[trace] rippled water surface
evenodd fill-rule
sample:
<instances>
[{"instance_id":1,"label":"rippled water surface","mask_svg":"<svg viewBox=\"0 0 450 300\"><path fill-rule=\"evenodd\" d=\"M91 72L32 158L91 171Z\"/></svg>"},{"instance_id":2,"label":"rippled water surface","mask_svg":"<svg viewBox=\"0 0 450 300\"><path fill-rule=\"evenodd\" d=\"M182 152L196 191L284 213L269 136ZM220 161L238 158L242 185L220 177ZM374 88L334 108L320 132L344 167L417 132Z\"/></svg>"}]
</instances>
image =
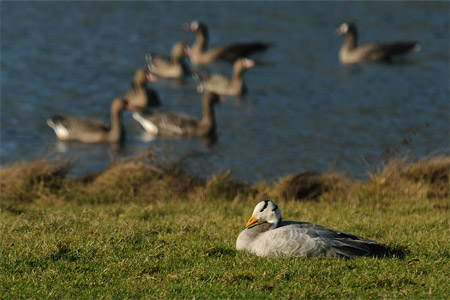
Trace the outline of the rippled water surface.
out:
<instances>
[{"instance_id":1,"label":"rippled water surface","mask_svg":"<svg viewBox=\"0 0 450 300\"><path fill-rule=\"evenodd\" d=\"M399 142L413 128L429 121L429 126L418 131L407 147L401 146L401 150L416 158L439 153L448 153L449 143L449 6L448 2L238 2L78 2L21 2L1 2L1 164L20 159L32 159L45 154L71 156L77 160L72 173L78 175L100 170L119 158L143 153L148 147L153 147L174 158L192 153L200 154L188 159L188 167L194 173L205 176L230 169L235 178L252 182L260 180L272 181L284 175L306 169L320 171L328 168L362 176L382 161L384 150ZM183 40L192 45L195 35L183 30L183 23L198 19L209 25L210 44L250 41L265 41L274 44L266 53L255 56L256 66L244 75L249 93L242 99L229 98L228 102L216 107L218 141L208 148L199 139L149 139L127 111L124 116L127 133L125 145L119 152L108 145L88 145L58 141L44 120L55 114L70 114L108 121L110 102L127 89L136 69L145 66L144 54L149 51L168 53L176 41ZM422 49L391 64L365 64L354 66L342 66L338 60L338 52L343 39L334 33L341 21L352 20L358 25L361 43L375 41L414 40L422 43ZM188 113L200 117L200 95L196 93L194 81L189 77L181 87L166 79L151 85L160 94L164 109ZM206 68L211 72L230 73L230 65L217 63Z\"/></svg>"}]
</instances>

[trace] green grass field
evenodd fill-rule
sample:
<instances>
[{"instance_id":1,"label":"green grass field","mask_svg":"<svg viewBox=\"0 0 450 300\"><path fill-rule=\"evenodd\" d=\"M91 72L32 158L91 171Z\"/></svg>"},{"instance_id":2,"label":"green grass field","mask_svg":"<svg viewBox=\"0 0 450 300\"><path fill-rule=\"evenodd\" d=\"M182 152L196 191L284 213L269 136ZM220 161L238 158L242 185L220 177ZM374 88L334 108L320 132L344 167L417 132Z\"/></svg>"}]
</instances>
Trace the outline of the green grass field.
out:
<instances>
[{"instance_id":1,"label":"green grass field","mask_svg":"<svg viewBox=\"0 0 450 300\"><path fill-rule=\"evenodd\" d=\"M0 298L90 298L248 298L255 299L278 298L420 298L449 299L450 250L449 179L450 157L405 164L395 159L365 181L358 181L337 173L288 175L272 185L263 182L253 185L236 182L227 172L206 180L195 179L183 172L177 164L157 164L150 158L139 158L118 164L99 174L78 179L66 178L67 166L65 162L44 159L1 169L1 227ZM351 232L387 245L392 251L384 258L363 257L351 260L328 258L259 257L235 250L235 241L257 202L264 199L277 201L285 220L301 220L317 223L330 228Z\"/></svg>"}]
</instances>

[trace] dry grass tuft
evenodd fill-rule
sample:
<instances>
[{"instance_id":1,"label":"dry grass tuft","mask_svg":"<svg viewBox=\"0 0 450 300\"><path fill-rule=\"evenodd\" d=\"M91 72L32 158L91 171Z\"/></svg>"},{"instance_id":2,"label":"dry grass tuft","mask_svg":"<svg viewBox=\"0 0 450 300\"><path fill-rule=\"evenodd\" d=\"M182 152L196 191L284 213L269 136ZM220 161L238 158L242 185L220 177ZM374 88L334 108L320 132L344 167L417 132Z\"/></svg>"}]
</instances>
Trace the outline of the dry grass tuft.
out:
<instances>
[{"instance_id":1,"label":"dry grass tuft","mask_svg":"<svg viewBox=\"0 0 450 300\"><path fill-rule=\"evenodd\" d=\"M449 195L449 185L450 157L447 156L443 157L436 157L415 162L407 162L406 157L393 157L387 162L381 170L370 174L370 180L364 188L373 194L379 196L383 196L389 193L395 193L406 196L411 197L415 195L423 194L427 199L448 199Z\"/></svg>"},{"instance_id":2,"label":"dry grass tuft","mask_svg":"<svg viewBox=\"0 0 450 300\"><path fill-rule=\"evenodd\" d=\"M71 164L70 160L65 160L57 159L51 160L47 158L43 158L30 162L18 162L5 166L0 169L0 182L2 198L18 202L30 202L37 198L54 193L64 186L65 182L65 177L70 169Z\"/></svg>"},{"instance_id":3,"label":"dry grass tuft","mask_svg":"<svg viewBox=\"0 0 450 300\"><path fill-rule=\"evenodd\" d=\"M249 185L239 182L235 180L230 177L230 171L226 171L226 172L222 174L214 175L211 179L207 181L205 185L202 189L202 194L205 199L218 200L233 200L237 197L241 195L247 196L256 194L256 190Z\"/></svg>"},{"instance_id":4,"label":"dry grass tuft","mask_svg":"<svg viewBox=\"0 0 450 300\"><path fill-rule=\"evenodd\" d=\"M85 186L85 191L91 198L86 201L97 203L128 202L150 202L176 198L179 199L184 199L187 193L199 185L201 181L185 173L178 162L168 163L162 163L161 160L150 154L137 157L131 160L124 160L110 167L98 175L90 183Z\"/></svg>"},{"instance_id":5,"label":"dry grass tuft","mask_svg":"<svg viewBox=\"0 0 450 300\"><path fill-rule=\"evenodd\" d=\"M447 200L450 196L450 180L449 176L450 170L450 157L438 157L430 160L426 160L415 162L405 166L401 172L401 176L405 178L413 181L416 183L420 182L428 184L432 189L437 196L447 198Z\"/></svg>"},{"instance_id":6,"label":"dry grass tuft","mask_svg":"<svg viewBox=\"0 0 450 300\"><path fill-rule=\"evenodd\" d=\"M156 158L151 152L131 159L125 159L102 172L75 179L65 177L70 168L69 161L60 160L38 159L32 162L22 162L0 169L0 178L2 202L21 203L36 201L72 201L80 203L150 203L164 201L200 200L255 201L267 199L280 200L290 200L307 199L328 201L337 198L350 198L354 195L380 202L398 195L410 197L422 195L429 199L446 199L450 196L449 183L450 157L441 157L407 164L405 158L392 158L381 170L371 174L368 181L357 181L342 174L328 171L324 173L304 172L287 176L272 185L262 182L252 185L237 181L231 177L229 171L214 176L208 180L200 179L185 173L180 162L165 162L160 158Z\"/></svg>"},{"instance_id":7,"label":"dry grass tuft","mask_svg":"<svg viewBox=\"0 0 450 300\"><path fill-rule=\"evenodd\" d=\"M305 171L297 174L289 175L280 179L277 183L275 187L280 198L285 200L300 199L318 199L323 194L335 190L339 190L348 185L350 181L342 174L334 172L327 172L322 174L314 172Z\"/></svg>"}]
</instances>

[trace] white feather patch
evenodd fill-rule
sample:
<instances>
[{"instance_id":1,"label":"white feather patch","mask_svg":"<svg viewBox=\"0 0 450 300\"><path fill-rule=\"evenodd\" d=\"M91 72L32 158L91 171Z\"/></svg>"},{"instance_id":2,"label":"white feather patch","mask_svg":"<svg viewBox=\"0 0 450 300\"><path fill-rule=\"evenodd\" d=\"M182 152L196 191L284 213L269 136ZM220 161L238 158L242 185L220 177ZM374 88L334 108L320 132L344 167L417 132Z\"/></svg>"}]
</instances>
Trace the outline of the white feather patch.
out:
<instances>
[{"instance_id":1,"label":"white feather patch","mask_svg":"<svg viewBox=\"0 0 450 300\"><path fill-rule=\"evenodd\" d=\"M64 140L68 138L69 136L69 132L66 127L65 127L60 124L56 124L56 127L55 125L54 130L57 136L60 140Z\"/></svg>"},{"instance_id":2,"label":"white feather patch","mask_svg":"<svg viewBox=\"0 0 450 300\"><path fill-rule=\"evenodd\" d=\"M153 135L157 135L159 131L157 126L150 121L142 117L139 113L135 112L132 115L135 120L139 122L144 129L148 132Z\"/></svg>"}]
</instances>

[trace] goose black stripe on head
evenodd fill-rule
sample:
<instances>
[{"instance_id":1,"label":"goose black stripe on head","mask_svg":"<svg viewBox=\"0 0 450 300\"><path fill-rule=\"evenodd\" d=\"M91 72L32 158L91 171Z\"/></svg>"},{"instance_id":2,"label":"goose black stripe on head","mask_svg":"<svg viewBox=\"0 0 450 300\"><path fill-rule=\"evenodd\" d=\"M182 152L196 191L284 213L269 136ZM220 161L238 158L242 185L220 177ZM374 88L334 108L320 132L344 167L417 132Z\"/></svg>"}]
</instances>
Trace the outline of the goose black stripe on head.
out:
<instances>
[{"instance_id":1,"label":"goose black stripe on head","mask_svg":"<svg viewBox=\"0 0 450 300\"><path fill-rule=\"evenodd\" d=\"M278 225L282 218L281 212L277 205L273 202L269 200L265 200L258 203L255 208L250 219L247 223L247 227L256 222L262 223L267 222L275 225L276 226Z\"/></svg>"},{"instance_id":2,"label":"goose black stripe on head","mask_svg":"<svg viewBox=\"0 0 450 300\"><path fill-rule=\"evenodd\" d=\"M267 208L269 201L267 200L263 201L265 202L263 208L259 211L262 212Z\"/></svg>"},{"instance_id":3,"label":"goose black stripe on head","mask_svg":"<svg viewBox=\"0 0 450 300\"><path fill-rule=\"evenodd\" d=\"M276 211L278 208L277 204L274 203L275 205L273 209L272 210L272 211Z\"/></svg>"}]
</instances>

